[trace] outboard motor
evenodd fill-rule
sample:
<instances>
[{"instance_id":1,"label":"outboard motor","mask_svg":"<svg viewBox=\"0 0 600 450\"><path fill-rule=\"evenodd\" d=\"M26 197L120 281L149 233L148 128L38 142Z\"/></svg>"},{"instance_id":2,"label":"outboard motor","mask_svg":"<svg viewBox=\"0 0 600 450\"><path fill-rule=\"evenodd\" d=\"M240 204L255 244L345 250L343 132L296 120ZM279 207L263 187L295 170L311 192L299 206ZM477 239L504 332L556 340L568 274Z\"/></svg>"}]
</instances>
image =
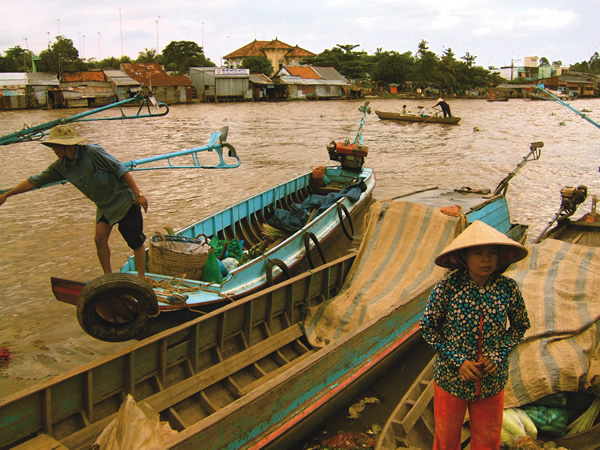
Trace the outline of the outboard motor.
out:
<instances>
[{"instance_id":1,"label":"outboard motor","mask_svg":"<svg viewBox=\"0 0 600 450\"><path fill-rule=\"evenodd\" d=\"M365 159L368 153L368 146L364 146L359 144L351 144L349 140L345 140L344 143L332 141L327 147L330 159L341 163L342 169L359 171L362 167Z\"/></svg>"}]
</instances>

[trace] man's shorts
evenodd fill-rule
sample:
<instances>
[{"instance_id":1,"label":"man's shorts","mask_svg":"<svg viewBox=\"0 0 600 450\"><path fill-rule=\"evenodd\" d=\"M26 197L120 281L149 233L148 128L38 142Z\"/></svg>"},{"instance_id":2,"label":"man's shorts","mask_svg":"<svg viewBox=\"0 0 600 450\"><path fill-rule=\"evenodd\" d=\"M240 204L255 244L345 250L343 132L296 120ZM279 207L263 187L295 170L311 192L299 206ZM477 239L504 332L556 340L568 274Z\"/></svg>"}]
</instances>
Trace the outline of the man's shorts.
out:
<instances>
[{"instance_id":1,"label":"man's shorts","mask_svg":"<svg viewBox=\"0 0 600 450\"><path fill-rule=\"evenodd\" d=\"M143 232L143 219L140 206L135 203L129 210L123 218L118 223L118 228L120 233L123 237L129 247L133 250L137 249L144 244L146 237ZM103 216L102 216L99 221L109 224L108 220Z\"/></svg>"}]
</instances>

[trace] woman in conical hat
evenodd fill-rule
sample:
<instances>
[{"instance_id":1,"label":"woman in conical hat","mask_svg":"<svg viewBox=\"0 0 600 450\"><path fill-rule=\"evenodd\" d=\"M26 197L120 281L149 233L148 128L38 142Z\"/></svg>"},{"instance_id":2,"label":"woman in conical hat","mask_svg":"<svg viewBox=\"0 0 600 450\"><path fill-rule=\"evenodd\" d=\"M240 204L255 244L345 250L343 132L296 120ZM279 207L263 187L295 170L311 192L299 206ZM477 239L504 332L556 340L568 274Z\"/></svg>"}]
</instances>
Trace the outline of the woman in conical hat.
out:
<instances>
[{"instance_id":1,"label":"woman in conical hat","mask_svg":"<svg viewBox=\"0 0 600 450\"><path fill-rule=\"evenodd\" d=\"M472 448L500 448L504 400L504 387L508 379L508 357L511 350L521 341L530 325L524 301L517 283L501 273L509 265L526 257L527 249L481 221L475 221L436 257L435 264L455 270L434 287L420 323L423 337L437 352L434 373L434 393L435 435L434 448L460 449L460 433L467 407L469 410Z\"/></svg>"}]
</instances>

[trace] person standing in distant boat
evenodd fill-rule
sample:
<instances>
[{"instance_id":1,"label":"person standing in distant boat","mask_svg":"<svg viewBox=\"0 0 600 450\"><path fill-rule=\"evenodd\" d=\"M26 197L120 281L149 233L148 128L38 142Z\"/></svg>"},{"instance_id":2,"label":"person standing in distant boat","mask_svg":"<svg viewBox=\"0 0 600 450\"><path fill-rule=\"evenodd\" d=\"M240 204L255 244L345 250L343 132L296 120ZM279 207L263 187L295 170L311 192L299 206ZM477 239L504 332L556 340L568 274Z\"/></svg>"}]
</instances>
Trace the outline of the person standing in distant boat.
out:
<instances>
[{"instance_id":1,"label":"person standing in distant boat","mask_svg":"<svg viewBox=\"0 0 600 450\"><path fill-rule=\"evenodd\" d=\"M450 107L447 102L444 101L443 98L438 98L438 103L432 107L434 108L440 106L443 113L443 117L445 118L447 117L451 118L452 116Z\"/></svg>"},{"instance_id":2,"label":"person standing in distant boat","mask_svg":"<svg viewBox=\"0 0 600 450\"><path fill-rule=\"evenodd\" d=\"M434 414L435 426L434 449L461 450L461 430L465 414L469 409L472 449L500 449L504 402L504 388L508 380L509 356L512 349L521 342L530 324L524 300L516 281L501 274L511 264L526 257L528 253L527 249L478 219L470 225L435 258L435 265L451 269L458 269L436 284L431 293L420 324L423 339L437 351L434 368Z\"/></svg>"},{"instance_id":3,"label":"person standing in distant boat","mask_svg":"<svg viewBox=\"0 0 600 450\"><path fill-rule=\"evenodd\" d=\"M81 145L85 138L78 136L74 128L68 125L59 125L52 129L47 139L41 143L54 150L58 159L40 174L30 177L13 188L0 195L0 205L4 204L8 197L30 191L50 183L68 180L97 206L95 234L94 239L99 260L105 275L112 272L110 257L109 239L113 226L117 223L119 231L128 245L133 251L139 278L145 278L145 265L146 257L144 245L146 238L143 232L143 220L140 206L147 212L148 202L138 188L131 174L123 164L96 144Z\"/></svg>"}]
</instances>

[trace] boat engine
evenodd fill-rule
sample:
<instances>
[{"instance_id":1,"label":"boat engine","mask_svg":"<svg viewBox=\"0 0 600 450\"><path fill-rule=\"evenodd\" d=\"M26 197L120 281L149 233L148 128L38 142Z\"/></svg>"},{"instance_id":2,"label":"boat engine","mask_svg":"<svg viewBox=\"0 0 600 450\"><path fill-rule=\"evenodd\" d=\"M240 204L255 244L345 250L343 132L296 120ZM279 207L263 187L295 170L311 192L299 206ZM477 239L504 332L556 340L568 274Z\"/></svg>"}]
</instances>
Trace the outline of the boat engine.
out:
<instances>
[{"instance_id":1,"label":"boat engine","mask_svg":"<svg viewBox=\"0 0 600 450\"><path fill-rule=\"evenodd\" d=\"M586 200L588 188L583 185L581 185L576 188L569 186L561 188L561 201L560 216L559 220L566 218L574 214L578 206Z\"/></svg>"},{"instance_id":2,"label":"boat engine","mask_svg":"<svg viewBox=\"0 0 600 450\"><path fill-rule=\"evenodd\" d=\"M362 168L365 159L368 153L368 146L365 146L357 144L351 144L349 140L342 142L344 143L332 141L327 147L330 159L341 163L342 169L359 170Z\"/></svg>"}]
</instances>

